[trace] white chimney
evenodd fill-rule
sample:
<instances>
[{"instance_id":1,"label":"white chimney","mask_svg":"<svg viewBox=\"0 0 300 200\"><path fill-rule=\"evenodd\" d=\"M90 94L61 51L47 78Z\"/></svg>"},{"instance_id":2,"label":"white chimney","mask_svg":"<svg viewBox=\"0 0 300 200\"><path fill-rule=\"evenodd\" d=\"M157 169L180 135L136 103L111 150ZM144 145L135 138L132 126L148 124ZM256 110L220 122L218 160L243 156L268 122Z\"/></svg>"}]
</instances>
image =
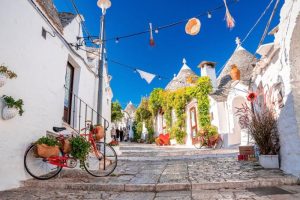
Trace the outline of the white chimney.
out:
<instances>
[{"instance_id":1,"label":"white chimney","mask_svg":"<svg viewBox=\"0 0 300 200\"><path fill-rule=\"evenodd\" d=\"M217 88L217 80L216 76L215 65L217 63L208 61L204 61L200 63L198 67L200 68L201 72L201 77L206 76L207 76L211 79L212 87L214 92Z\"/></svg>"}]
</instances>

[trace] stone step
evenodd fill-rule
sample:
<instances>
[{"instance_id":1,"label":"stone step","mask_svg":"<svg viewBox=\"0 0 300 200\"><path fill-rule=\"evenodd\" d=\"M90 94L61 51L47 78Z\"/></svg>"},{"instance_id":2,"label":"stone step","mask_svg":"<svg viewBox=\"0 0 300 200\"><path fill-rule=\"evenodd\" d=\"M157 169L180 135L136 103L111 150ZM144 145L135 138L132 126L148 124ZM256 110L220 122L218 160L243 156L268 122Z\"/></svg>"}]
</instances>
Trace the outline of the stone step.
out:
<instances>
[{"instance_id":1,"label":"stone step","mask_svg":"<svg viewBox=\"0 0 300 200\"><path fill-rule=\"evenodd\" d=\"M125 161L119 160L116 168L112 175L105 177L93 177L83 170L71 169L63 169L61 173L55 178L46 181L34 180L23 181L24 186L49 189L68 189L94 191L115 191L119 192L130 191L145 192L174 191L184 190L187 191L198 189L212 189L216 190L223 189L252 188L299 184L299 177L284 174L280 169L265 169L259 166L257 162L247 161L239 161L235 158L230 157L228 158L213 158L191 159L186 160L182 159L169 161L165 160L143 161L144 160L130 161Z\"/></svg>"},{"instance_id":2,"label":"stone step","mask_svg":"<svg viewBox=\"0 0 300 200\"><path fill-rule=\"evenodd\" d=\"M248 188L269 187L287 185L294 185L299 184L299 180L294 177L285 177L283 178L262 179L256 180L252 180L232 181L224 182L202 183L177 183L169 182L171 183L143 184L134 184L112 183L88 183L72 182L72 180L69 182L65 182L55 181L57 182L31 180L23 182L24 187L30 187L50 189L70 189L74 190L95 191L104 191L127 192L151 192L174 191L179 191L204 190L234 189Z\"/></svg>"},{"instance_id":3,"label":"stone step","mask_svg":"<svg viewBox=\"0 0 300 200\"><path fill-rule=\"evenodd\" d=\"M238 153L238 149L220 149L216 150L208 149L202 149L200 150L191 150L187 151L183 150L161 150L163 151L157 150L152 151L150 150L143 150L139 151L131 150L121 150L122 153L121 153L120 157L172 157L176 156L174 157L180 156L178 157L193 156L199 156L204 155L208 156L213 155L213 156L218 155L226 155L224 156L231 155L229 156L235 155Z\"/></svg>"},{"instance_id":4,"label":"stone step","mask_svg":"<svg viewBox=\"0 0 300 200\"><path fill-rule=\"evenodd\" d=\"M118 160L123 161L133 161L137 162L152 161L182 161L180 160L186 161L193 160L197 160L205 158L229 158L229 157L233 158L237 158L238 153L229 153L227 154L213 154L195 155L190 155L164 156L133 156L135 155L126 156L122 154L121 156L118 156Z\"/></svg>"}]
</instances>

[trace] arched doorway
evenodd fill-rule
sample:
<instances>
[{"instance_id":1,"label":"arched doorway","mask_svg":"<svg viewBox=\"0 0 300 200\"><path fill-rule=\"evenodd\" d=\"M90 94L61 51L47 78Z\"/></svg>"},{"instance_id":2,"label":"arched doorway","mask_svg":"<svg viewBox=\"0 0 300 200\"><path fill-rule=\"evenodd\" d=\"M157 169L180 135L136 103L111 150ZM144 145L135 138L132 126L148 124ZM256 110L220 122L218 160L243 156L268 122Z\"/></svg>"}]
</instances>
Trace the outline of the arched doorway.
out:
<instances>
[{"instance_id":1,"label":"arched doorway","mask_svg":"<svg viewBox=\"0 0 300 200\"><path fill-rule=\"evenodd\" d=\"M244 96L236 96L232 101L232 109L233 125L232 132L233 133L229 134L228 140L229 138L229 144L233 145L237 145L242 144L244 145L248 143L248 135L246 131L242 129L239 123L239 116L236 115L238 108L241 108L244 104L245 106L247 102Z\"/></svg>"}]
</instances>

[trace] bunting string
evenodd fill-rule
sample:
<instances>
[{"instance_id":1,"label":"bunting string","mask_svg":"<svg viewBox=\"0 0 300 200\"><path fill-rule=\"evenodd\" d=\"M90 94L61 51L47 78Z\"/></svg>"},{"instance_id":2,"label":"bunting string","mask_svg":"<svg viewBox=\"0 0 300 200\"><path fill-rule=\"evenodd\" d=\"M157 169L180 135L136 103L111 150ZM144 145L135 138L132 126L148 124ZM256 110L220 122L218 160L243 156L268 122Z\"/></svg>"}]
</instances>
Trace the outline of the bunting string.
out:
<instances>
[{"instance_id":1,"label":"bunting string","mask_svg":"<svg viewBox=\"0 0 300 200\"><path fill-rule=\"evenodd\" d=\"M117 36L106 39L103 40L103 42L111 41L115 41L118 42L122 39L129 38L145 34L151 34L152 30L154 30L156 34L157 33L161 30L167 29L175 26L180 25L187 22L192 17L184 19L168 24L159 26L152 28L152 25L146 30L138 32L125 35ZM214 8L204 12L193 17L198 18L206 16L210 19L212 17L212 13L216 12L224 8L226 9L226 13L228 12L230 15L228 8L231 5L235 4L239 2L239 0L231 0L231 1L221 4L218 6ZM88 35L87 37L81 37L91 41L91 39L98 39L99 36L92 36Z\"/></svg>"}]
</instances>

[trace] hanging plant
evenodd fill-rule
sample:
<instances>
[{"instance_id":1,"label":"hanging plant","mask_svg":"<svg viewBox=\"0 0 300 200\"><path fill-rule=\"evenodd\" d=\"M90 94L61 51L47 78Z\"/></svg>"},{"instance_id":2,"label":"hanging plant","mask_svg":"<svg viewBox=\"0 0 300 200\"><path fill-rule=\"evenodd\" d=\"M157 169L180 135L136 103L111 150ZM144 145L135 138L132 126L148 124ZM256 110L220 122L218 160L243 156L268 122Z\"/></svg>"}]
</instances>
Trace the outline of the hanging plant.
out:
<instances>
[{"instance_id":1,"label":"hanging plant","mask_svg":"<svg viewBox=\"0 0 300 200\"><path fill-rule=\"evenodd\" d=\"M16 101L13 97L4 95L3 97L2 97L6 105L5 106L3 109L2 116L4 120L12 119L14 117L19 113L19 114L21 117L24 112L23 107L23 101L24 100L20 99Z\"/></svg>"},{"instance_id":2,"label":"hanging plant","mask_svg":"<svg viewBox=\"0 0 300 200\"><path fill-rule=\"evenodd\" d=\"M6 67L1 65L0 68L0 87L4 86L8 78L11 79L15 78L17 77L16 73L12 72L14 71L8 70L8 68Z\"/></svg>"}]
</instances>

